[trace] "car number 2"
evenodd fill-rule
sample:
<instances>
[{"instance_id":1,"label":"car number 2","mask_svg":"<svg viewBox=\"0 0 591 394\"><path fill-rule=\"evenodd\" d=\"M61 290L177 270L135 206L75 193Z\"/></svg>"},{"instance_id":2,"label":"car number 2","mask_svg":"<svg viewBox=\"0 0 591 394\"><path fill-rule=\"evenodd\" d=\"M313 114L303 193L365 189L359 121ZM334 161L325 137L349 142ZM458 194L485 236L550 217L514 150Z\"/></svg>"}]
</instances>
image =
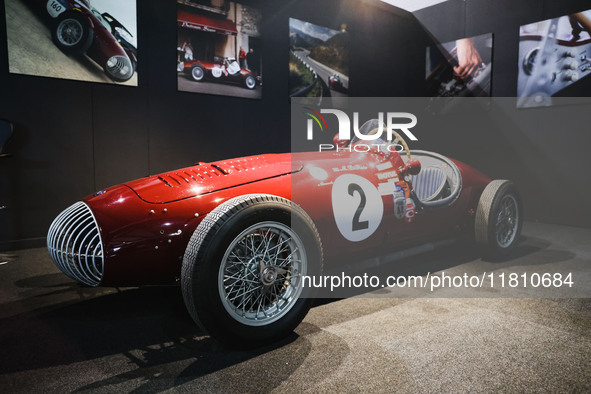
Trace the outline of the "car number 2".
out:
<instances>
[{"instance_id":1,"label":"car number 2","mask_svg":"<svg viewBox=\"0 0 591 394\"><path fill-rule=\"evenodd\" d=\"M346 239L353 242L357 242L365 240L373 234L379 226L383 217L383 204L381 196L376 187L368 180L358 175L352 174L344 174L335 179L332 189L332 204L333 212L336 224L339 231Z\"/></svg>"},{"instance_id":2,"label":"car number 2","mask_svg":"<svg viewBox=\"0 0 591 394\"><path fill-rule=\"evenodd\" d=\"M65 11L65 8L59 1L55 0L49 0L47 3L47 10L51 17L55 18Z\"/></svg>"}]
</instances>

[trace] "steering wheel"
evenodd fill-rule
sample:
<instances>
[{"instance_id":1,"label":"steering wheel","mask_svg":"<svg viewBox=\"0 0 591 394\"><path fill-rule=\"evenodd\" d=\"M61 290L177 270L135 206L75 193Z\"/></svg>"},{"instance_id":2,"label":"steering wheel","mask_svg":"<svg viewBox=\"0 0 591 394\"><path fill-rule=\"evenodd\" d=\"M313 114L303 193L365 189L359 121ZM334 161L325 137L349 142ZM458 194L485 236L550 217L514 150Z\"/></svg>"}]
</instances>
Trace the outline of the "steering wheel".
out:
<instances>
[{"instance_id":1,"label":"steering wheel","mask_svg":"<svg viewBox=\"0 0 591 394\"><path fill-rule=\"evenodd\" d=\"M408 160L412 159L410 150L406 142L402 137L400 134L393 130L392 129L392 134L396 137L392 143L390 144L395 145L399 142L401 143L406 153ZM367 135L370 135L375 133L379 130L377 128L373 130Z\"/></svg>"},{"instance_id":2,"label":"steering wheel","mask_svg":"<svg viewBox=\"0 0 591 394\"><path fill-rule=\"evenodd\" d=\"M390 144L396 144L400 143L403 147L407 156L406 164L399 155L398 158L390 157L390 159L397 169L400 177L403 178L407 175L415 175L419 173L421 169L421 165L419 161L412 158L410 150L406 142L399 133L393 130L391 132L395 137L394 141L387 143ZM373 135L385 128L385 125L377 119L370 119L363 124L359 129L359 134L364 135ZM357 132L349 144L353 145L365 141L358 137ZM388 144L380 138L368 141L380 141L383 145ZM386 155L384 150L380 149L380 153ZM388 150L389 154L394 152ZM394 150L399 154L401 153L397 150Z\"/></svg>"},{"instance_id":3,"label":"steering wheel","mask_svg":"<svg viewBox=\"0 0 591 394\"><path fill-rule=\"evenodd\" d=\"M373 135L380 131L380 123L378 119L370 119L363 124L359 129L359 133L363 135ZM392 134L396 137L392 144L396 144L399 142L401 143L406 153L408 160L411 160L411 153L406 141L402 138L400 134L393 130L392 129ZM351 141L351 145L363 140L355 135ZM385 126L382 122L382 132L385 128ZM367 142L371 142L371 140Z\"/></svg>"},{"instance_id":4,"label":"steering wheel","mask_svg":"<svg viewBox=\"0 0 591 394\"><path fill-rule=\"evenodd\" d=\"M407 157L406 164L403 160L398 150L395 149L396 155L389 155L387 153L395 153L388 151L386 152L380 149L380 153L389 156L388 159L393 165L400 179L406 179L407 175L417 175L421 170L421 164L419 160L413 159L408 145L401 135L397 132L393 130L391 131L395 138L392 142L385 142L379 138L374 141L382 141L383 144L393 144L398 145L399 142L403 147ZM371 119L364 123L359 129L359 134L366 135L373 135L380 131L380 121L376 119ZM408 185L410 189L410 197L415 202L415 206L420 209L424 208L424 206L416 195L412 183L409 182ZM351 141L351 145L359 143L363 140L356 135ZM382 122L381 126L382 132L385 127Z\"/></svg>"}]
</instances>

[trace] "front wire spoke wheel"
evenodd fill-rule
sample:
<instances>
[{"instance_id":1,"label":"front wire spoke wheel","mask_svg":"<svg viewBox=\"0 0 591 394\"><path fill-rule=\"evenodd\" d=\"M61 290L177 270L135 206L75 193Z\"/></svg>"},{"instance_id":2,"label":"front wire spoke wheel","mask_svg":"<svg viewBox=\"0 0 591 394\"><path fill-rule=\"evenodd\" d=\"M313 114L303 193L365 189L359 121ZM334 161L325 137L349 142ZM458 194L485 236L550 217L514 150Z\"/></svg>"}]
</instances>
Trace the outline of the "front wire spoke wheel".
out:
<instances>
[{"instance_id":1,"label":"front wire spoke wheel","mask_svg":"<svg viewBox=\"0 0 591 394\"><path fill-rule=\"evenodd\" d=\"M83 34L83 28L80 22L74 19L67 19L59 24L58 29L58 38L63 45L70 46L74 46L82 40Z\"/></svg>"},{"instance_id":2,"label":"front wire spoke wheel","mask_svg":"<svg viewBox=\"0 0 591 394\"><path fill-rule=\"evenodd\" d=\"M322 275L323 267L322 246L320 237L313 221L301 207L282 197L263 194L250 194L235 197L222 203L210 212L195 229L186 249L181 272L181 285L184 301L191 316L206 333L229 345L240 348L250 348L273 342L290 334L304 318L311 307L316 293L310 286L304 286L304 279L308 276Z\"/></svg>"},{"instance_id":3,"label":"front wire spoke wheel","mask_svg":"<svg viewBox=\"0 0 591 394\"><path fill-rule=\"evenodd\" d=\"M251 326L261 326L273 323L288 313L297 301L302 290L302 276L307 274L307 261L302 241L292 229L283 223L268 221L252 225L239 234L228 247L224 255L219 269L218 282L219 295L225 309L234 319L243 324Z\"/></svg>"}]
</instances>

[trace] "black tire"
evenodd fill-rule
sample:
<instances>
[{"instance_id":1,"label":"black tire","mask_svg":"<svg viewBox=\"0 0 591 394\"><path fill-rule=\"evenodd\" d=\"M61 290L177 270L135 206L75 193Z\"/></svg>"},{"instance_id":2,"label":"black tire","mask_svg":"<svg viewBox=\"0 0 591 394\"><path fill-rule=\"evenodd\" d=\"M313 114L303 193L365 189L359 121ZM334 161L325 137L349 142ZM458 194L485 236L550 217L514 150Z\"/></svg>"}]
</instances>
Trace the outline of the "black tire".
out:
<instances>
[{"instance_id":1,"label":"black tire","mask_svg":"<svg viewBox=\"0 0 591 394\"><path fill-rule=\"evenodd\" d=\"M484 253L485 257L496 259L506 257L519 241L523 220L523 208L519 194L515 186L511 181L503 180L494 180L487 185L480 198L477 208L475 219L475 237L476 243L480 246Z\"/></svg>"},{"instance_id":2,"label":"black tire","mask_svg":"<svg viewBox=\"0 0 591 394\"><path fill-rule=\"evenodd\" d=\"M244 83L246 88L251 89L255 89L256 85L256 81L255 77L251 75L247 75L244 79Z\"/></svg>"},{"instance_id":3,"label":"black tire","mask_svg":"<svg viewBox=\"0 0 591 394\"><path fill-rule=\"evenodd\" d=\"M130 59L133 71L132 75L137 72L137 60L134 58L128 55L128 56Z\"/></svg>"},{"instance_id":4,"label":"black tire","mask_svg":"<svg viewBox=\"0 0 591 394\"><path fill-rule=\"evenodd\" d=\"M76 54L85 53L92 43L94 36L93 30L89 25L85 17L78 12L74 11L63 12L56 20L52 28L52 39L56 46L66 54Z\"/></svg>"},{"instance_id":5,"label":"black tire","mask_svg":"<svg viewBox=\"0 0 591 394\"><path fill-rule=\"evenodd\" d=\"M219 341L235 347L248 348L273 342L286 336L298 326L311 307L313 295L310 288L303 288L301 275L319 275L322 271L322 248L318 232L309 216L297 205L283 198L269 195L253 194L234 198L220 205L205 217L195 231L187 247L183 260L181 278L182 291L186 306L191 316L201 328Z\"/></svg>"},{"instance_id":6,"label":"black tire","mask_svg":"<svg viewBox=\"0 0 591 394\"><path fill-rule=\"evenodd\" d=\"M192 79L198 82L201 82L205 77L205 70L202 66L197 65L191 68L191 75Z\"/></svg>"}]
</instances>

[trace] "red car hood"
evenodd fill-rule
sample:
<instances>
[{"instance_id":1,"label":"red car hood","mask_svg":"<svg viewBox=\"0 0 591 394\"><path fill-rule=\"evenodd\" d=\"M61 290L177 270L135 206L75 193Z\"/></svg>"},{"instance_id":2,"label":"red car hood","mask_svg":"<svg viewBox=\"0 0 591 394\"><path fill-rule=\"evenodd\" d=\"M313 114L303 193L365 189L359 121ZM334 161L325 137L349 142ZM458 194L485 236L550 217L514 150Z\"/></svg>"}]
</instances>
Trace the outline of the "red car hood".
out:
<instances>
[{"instance_id":1,"label":"red car hood","mask_svg":"<svg viewBox=\"0 0 591 394\"><path fill-rule=\"evenodd\" d=\"M199 163L194 166L160 174L125 183L129 187L143 200L150 203L165 203L180 200L215 191L253 182L259 180L270 178L296 172L302 169L302 162L292 162L291 154L267 154L263 155L226 160L210 163Z\"/></svg>"}]
</instances>

